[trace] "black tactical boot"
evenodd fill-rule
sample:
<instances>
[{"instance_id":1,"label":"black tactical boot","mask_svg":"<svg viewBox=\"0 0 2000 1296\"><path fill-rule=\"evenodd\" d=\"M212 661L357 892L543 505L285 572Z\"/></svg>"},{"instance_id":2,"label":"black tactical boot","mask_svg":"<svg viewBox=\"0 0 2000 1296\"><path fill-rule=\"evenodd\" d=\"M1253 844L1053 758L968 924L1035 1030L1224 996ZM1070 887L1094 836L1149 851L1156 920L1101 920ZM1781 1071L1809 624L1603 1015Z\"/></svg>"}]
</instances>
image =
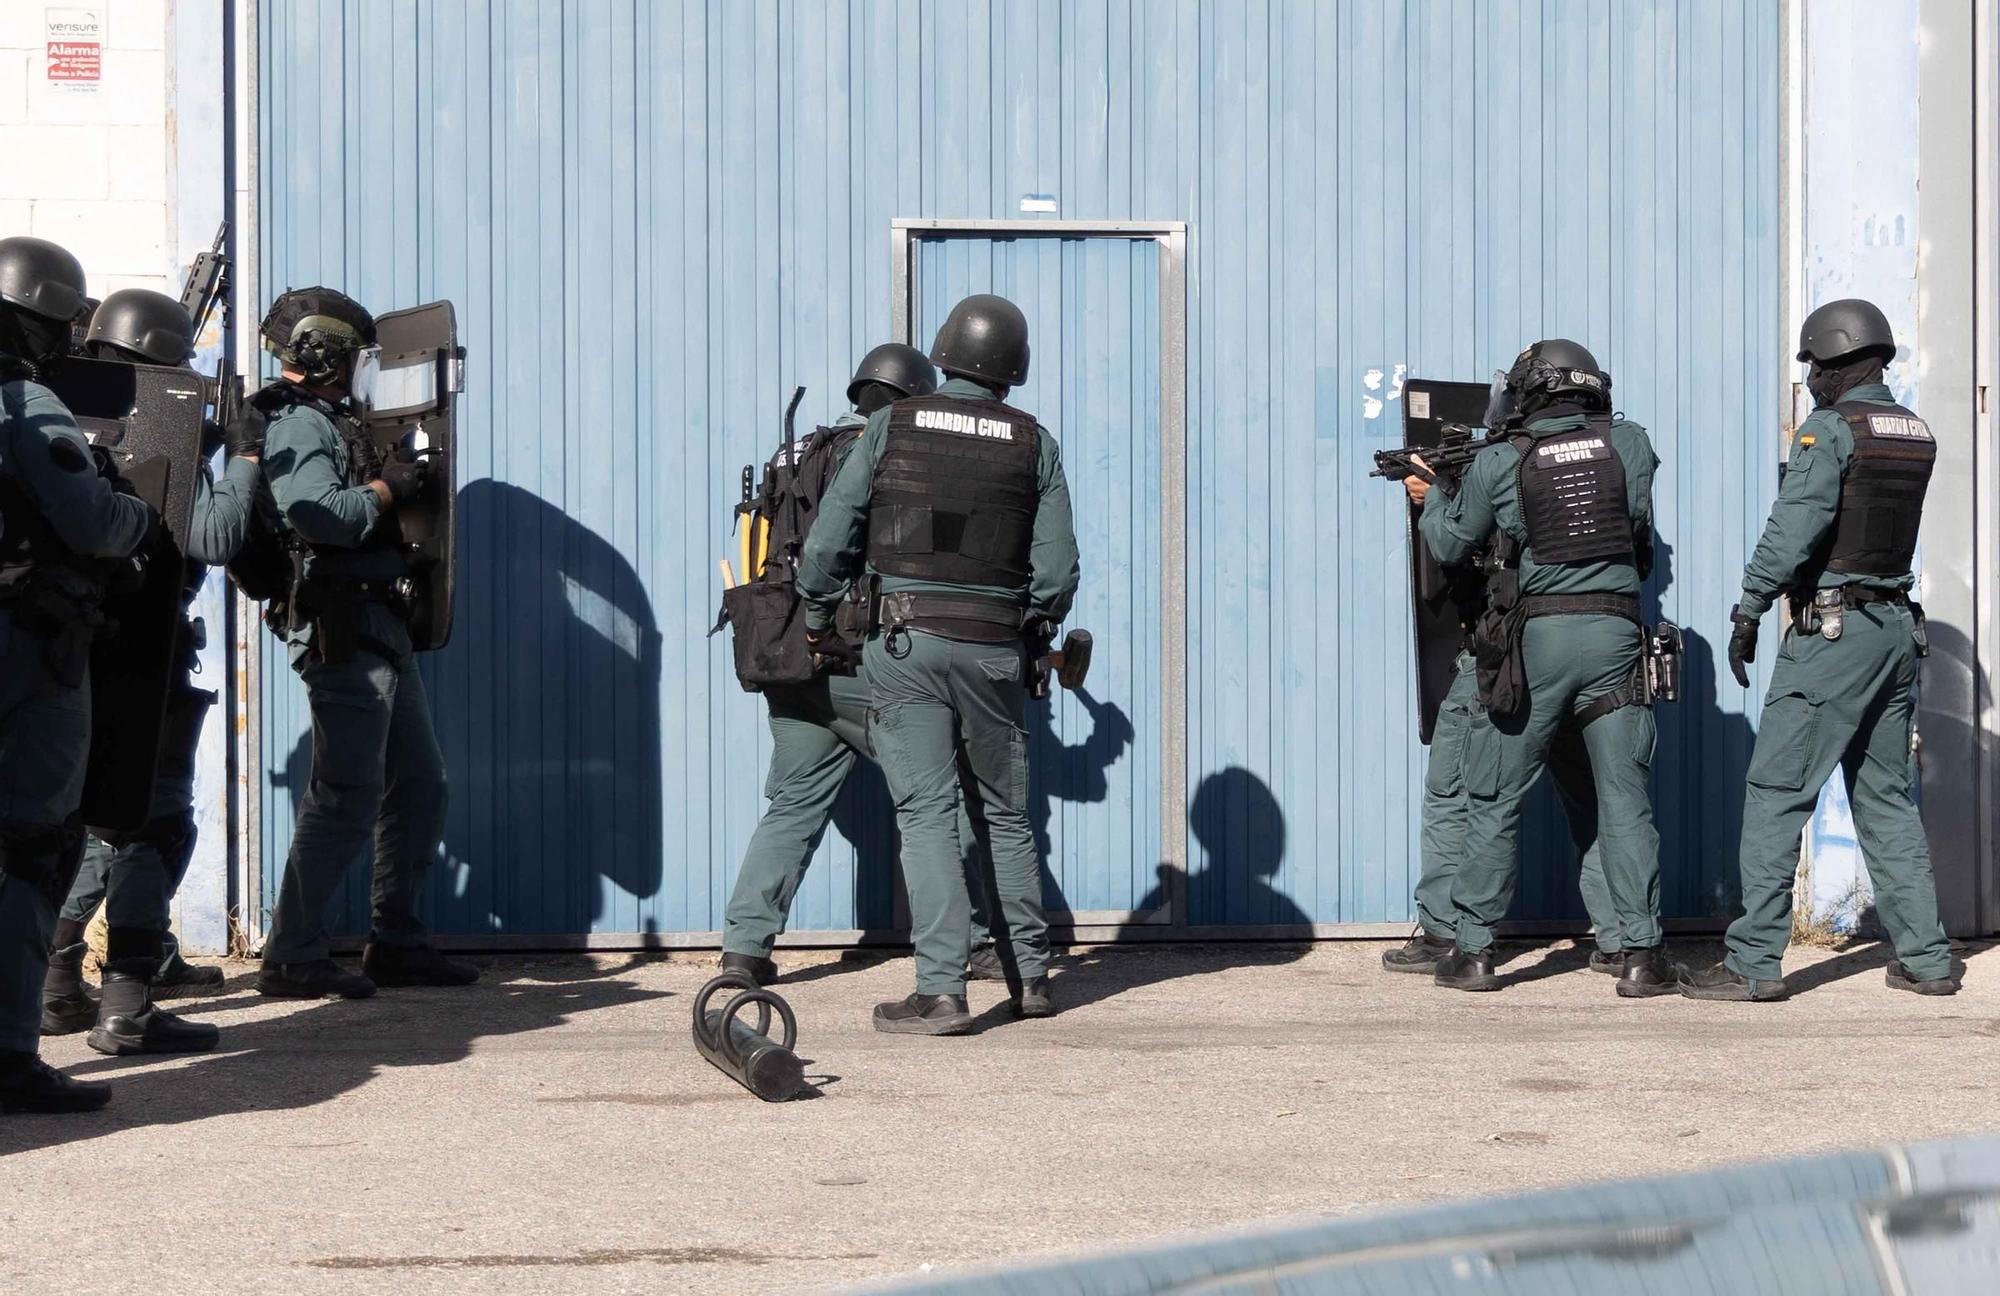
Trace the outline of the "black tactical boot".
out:
<instances>
[{"instance_id":1,"label":"black tactical boot","mask_svg":"<svg viewBox=\"0 0 2000 1296\"><path fill-rule=\"evenodd\" d=\"M973 948L968 960L967 970L969 979L977 980L1000 981L1005 979L1004 964L996 945L988 944Z\"/></svg>"},{"instance_id":2,"label":"black tactical boot","mask_svg":"<svg viewBox=\"0 0 2000 1296\"><path fill-rule=\"evenodd\" d=\"M88 1029L96 1019L98 1011L97 999L83 978L82 963L87 948L81 941L52 951L44 984L40 1030L43 1035L63 1035Z\"/></svg>"},{"instance_id":3,"label":"black tactical boot","mask_svg":"<svg viewBox=\"0 0 2000 1296\"><path fill-rule=\"evenodd\" d=\"M873 1021L875 1029L882 1032L933 1035L960 1035L971 1028L973 1020L963 995L928 995L914 993L902 1000L879 1004L874 1008Z\"/></svg>"},{"instance_id":4,"label":"black tactical boot","mask_svg":"<svg viewBox=\"0 0 2000 1296\"><path fill-rule=\"evenodd\" d=\"M1590 955L1588 967L1592 971L1617 976L1622 975L1625 965L1624 951L1614 951L1608 952L1595 948Z\"/></svg>"},{"instance_id":5,"label":"black tactical boot","mask_svg":"<svg viewBox=\"0 0 2000 1296\"><path fill-rule=\"evenodd\" d=\"M9 1113L33 1113L66 1114L100 1110L111 1100L111 1088L107 1084L74 1080L51 1068L32 1053L5 1050L0 1052L0 1110Z\"/></svg>"},{"instance_id":6,"label":"black tactical boot","mask_svg":"<svg viewBox=\"0 0 2000 1296\"><path fill-rule=\"evenodd\" d=\"M772 959L735 952L724 952L720 958L720 966L723 971L737 971L749 975L758 986L768 986L777 979L777 970Z\"/></svg>"},{"instance_id":7,"label":"black tactical boot","mask_svg":"<svg viewBox=\"0 0 2000 1296\"><path fill-rule=\"evenodd\" d=\"M1056 1010L1050 989L1049 977L1043 974L1025 982L1019 995L1010 1000L1010 1009L1017 1018L1045 1018L1055 1016Z\"/></svg>"},{"instance_id":8,"label":"black tactical boot","mask_svg":"<svg viewBox=\"0 0 2000 1296\"><path fill-rule=\"evenodd\" d=\"M1678 972L1677 987L1682 995L1696 999L1726 1001L1778 1001L1790 997L1784 981L1754 980L1743 977L1725 964L1719 963L1713 967L1697 972L1681 967Z\"/></svg>"},{"instance_id":9,"label":"black tactical boot","mask_svg":"<svg viewBox=\"0 0 2000 1296\"><path fill-rule=\"evenodd\" d=\"M167 998L220 988L225 983L225 974L221 968L210 965L195 965L186 961L176 949L163 959L152 983L155 998Z\"/></svg>"},{"instance_id":10,"label":"black tactical boot","mask_svg":"<svg viewBox=\"0 0 2000 1296\"><path fill-rule=\"evenodd\" d=\"M363 974L378 986L393 987L433 986L458 987L471 984L479 978L478 970L470 965L451 961L430 945L401 946L372 941L365 947L362 965Z\"/></svg>"},{"instance_id":11,"label":"black tactical boot","mask_svg":"<svg viewBox=\"0 0 2000 1296\"><path fill-rule=\"evenodd\" d=\"M1615 988L1619 997L1650 997L1674 994L1678 989L1676 970L1665 958L1662 947L1657 946L1627 949L1623 952L1621 973Z\"/></svg>"},{"instance_id":12,"label":"black tactical boot","mask_svg":"<svg viewBox=\"0 0 2000 1296\"><path fill-rule=\"evenodd\" d=\"M1464 953L1454 943L1449 952L1437 961L1433 976L1434 982L1437 986L1468 991L1494 991L1500 989L1500 982L1495 974L1491 947L1476 953Z\"/></svg>"},{"instance_id":13,"label":"black tactical boot","mask_svg":"<svg viewBox=\"0 0 2000 1296\"><path fill-rule=\"evenodd\" d=\"M1434 972L1439 961L1451 953L1455 942L1436 937L1420 928L1404 945L1381 955L1382 967L1389 972L1430 974Z\"/></svg>"},{"instance_id":14,"label":"black tactical boot","mask_svg":"<svg viewBox=\"0 0 2000 1296\"><path fill-rule=\"evenodd\" d=\"M329 958L306 962L288 964L266 962L261 967L257 982L258 992L266 996L316 999L330 997L357 999L373 996L377 984L367 976L347 972Z\"/></svg>"},{"instance_id":15,"label":"black tactical boot","mask_svg":"<svg viewBox=\"0 0 2000 1296\"><path fill-rule=\"evenodd\" d=\"M212 1049L219 1039L219 1028L208 1024L187 1022L151 1004L150 984L157 971L156 959L124 959L105 965L102 997L95 1026L86 1041L93 1050L112 1056L152 1053L202 1052Z\"/></svg>"},{"instance_id":16,"label":"black tactical boot","mask_svg":"<svg viewBox=\"0 0 2000 1296\"><path fill-rule=\"evenodd\" d=\"M1892 961L1885 970L1885 983L1889 988L1924 995L1944 996L1956 994L1959 989L1959 982L1953 977L1930 979L1918 979L1899 961Z\"/></svg>"}]
</instances>

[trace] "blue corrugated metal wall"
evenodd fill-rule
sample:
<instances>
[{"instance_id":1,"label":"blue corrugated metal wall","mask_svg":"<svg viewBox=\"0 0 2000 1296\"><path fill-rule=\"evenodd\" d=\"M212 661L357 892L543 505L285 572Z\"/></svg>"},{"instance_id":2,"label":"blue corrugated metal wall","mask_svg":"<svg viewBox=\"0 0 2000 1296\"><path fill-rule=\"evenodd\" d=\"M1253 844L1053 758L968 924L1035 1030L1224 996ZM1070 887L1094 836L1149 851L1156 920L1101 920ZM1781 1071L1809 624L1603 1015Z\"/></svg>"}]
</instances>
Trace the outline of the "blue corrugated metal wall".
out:
<instances>
[{"instance_id":1,"label":"blue corrugated metal wall","mask_svg":"<svg viewBox=\"0 0 2000 1296\"><path fill-rule=\"evenodd\" d=\"M772 445L791 385L809 387L808 413L831 414L853 357L889 334L888 231L892 216L1014 217L1023 194L1054 195L1065 218L1189 221L1190 879L1186 919L1196 923L1400 921L1408 916L1422 755L1412 736L1399 494L1365 478L1369 451L1397 438L1403 375L1480 378L1536 335L1578 336L1614 371L1619 406L1654 430L1661 452L1659 609L1694 630L1690 700L1663 714L1657 780L1669 911L1705 915L1726 892L1750 724L1705 641L1721 622L1774 480L1769 423L1778 377L1778 6L1729 0L1389 0L1211 5L1124 0L616 3L348 0L339 6L262 6L264 284L338 283L380 308L452 297L470 346L461 615L454 645L426 666L455 788L434 907L443 931L528 933L713 931L756 812L766 739L759 703L735 688L721 640L704 641L737 471ZM1143 742L1113 772L1133 813L1059 805L1064 881L1113 904L1157 862ZM830 841L794 911L797 927L881 927L894 914L879 793L853 788L842 824L864 849ZM1120 335L1105 349L1072 342L1080 320L1065 313L1059 436L1093 465L1145 439L1069 393L1142 393L1139 302L1131 315L1082 316ZM303 776L304 705L281 662L267 660L265 874L275 880ZM1134 623L1092 625L1105 646L1157 637L1133 572L1091 570L1084 597L1094 616L1134 608ZM1572 915L1574 893L1546 822L1530 834L1522 915ZM346 912L358 924L366 886L357 871Z\"/></svg>"}]
</instances>

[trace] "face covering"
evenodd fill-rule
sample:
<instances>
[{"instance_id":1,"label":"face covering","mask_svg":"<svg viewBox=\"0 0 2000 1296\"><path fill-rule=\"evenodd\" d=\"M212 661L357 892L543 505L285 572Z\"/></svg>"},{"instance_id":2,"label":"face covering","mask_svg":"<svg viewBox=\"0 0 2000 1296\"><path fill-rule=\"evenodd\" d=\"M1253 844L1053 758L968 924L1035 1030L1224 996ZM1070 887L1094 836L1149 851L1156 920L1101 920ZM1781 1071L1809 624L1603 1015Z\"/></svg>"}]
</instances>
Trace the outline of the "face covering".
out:
<instances>
[{"instance_id":1,"label":"face covering","mask_svg":"<svg viewBox=\"0 0 2000 1296\"><path fill-rule=\"evenodd\" d=\"M1812 361L1807 380L1807 386L1815 401L1816 407L1826 407L1837 403L1844 394L1859 385L1882 382L1887 360L1878 354L1866 353L1857 356L1838 359L1831 363Z\"/></svg>"}]
</instances>

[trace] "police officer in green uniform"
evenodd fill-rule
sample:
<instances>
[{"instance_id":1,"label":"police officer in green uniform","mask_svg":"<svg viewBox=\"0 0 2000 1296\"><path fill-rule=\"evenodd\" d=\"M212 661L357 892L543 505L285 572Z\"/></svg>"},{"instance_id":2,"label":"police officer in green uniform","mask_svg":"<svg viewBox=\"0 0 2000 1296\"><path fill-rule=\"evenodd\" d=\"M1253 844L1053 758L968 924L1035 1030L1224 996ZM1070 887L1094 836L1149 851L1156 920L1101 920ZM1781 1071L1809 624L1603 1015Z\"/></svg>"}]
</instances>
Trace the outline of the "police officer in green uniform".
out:
<instances>
[{"instance_id":1,"label":"police officer in green uniform","mask_svg":"<svg viewBox=\"0 0 2000 1296\"><path fill-rule=\"evenodd\" d=\"M865 731L870 692L860 673L828 673L805 684L768 686L763 691L773 743L765 790L769 805L750 841L725 914L722 967L750 973L762 985L776 976L770 952L788 917L789 908L832 815L836 798L858 756L870 755ZM817 502L825 484L837 474L870 417L897 399L931 394L937 387L935 370L923 353L905 344L887 343L870 350L857 366L847 390L852 409L792 448L798 473L813 475L811 486L793 485ZM859 644L866 633L866 599L850 597L836 609L844 643Z\"/></svg>"},{"instance_id":2,"label":"police officer in green uniform","mask_svg":"<svg viewBox=\"0 0 2000 1296\"><path fill-rule=\"evenodd\" d=\"M1464 776L1465 749L1472 731L1478 701L1475 659L1469 650L1458 655L1452 684L1440 706L1431 739L1421 815L1421 872L1414 892L1419 928L1404 945L1381 955L1384 968L1393 972L1434 974L1437 962L1449 954L1456 939L1457 915L1451 904L1452 884L1464 855L1470 811ZM1548 765L1580 863L1579 886L1595 944L1589 960L1590 969L1615 975L1623 970L1622 927L1610 898L1597 837L1595 791L1580 731L1573 725L1563 725L1549 746Z\"/></svg>"},{"instance_id":3,"label":"police officer in green uniform","mask_svg":"<svg viewBox=\"0 0 2000 1296\"><path fill-rule=\"evenodd\" d=\"M57 362L68 351L71 324L86 297L83 269L69 252L43 239L0 238L0 1111L62 1112L97 1109L110 1100L108 1086L70 1080L38 1059L42 992L58 909L67 894L81 857L82 828L78 818L90 738L89 645L108 583L159 521L150 508L97 471L90 446L62 402L39 381L43 367Z\"/></svg>"},{"instance_id":4,"label":"police officer in green uniform","mask_svg":"<svg viewBox=\"0 0 2000 1296\"><path fill-rule=\"evenodd\" d=\"M1516 841L1523 799L1541 773L1560 728L1579 725L1599 801L1598 844L1624 955L1616 991L1626 998L1673 993L1674 976L1662 953L1658 913L1658 854L1647 785L1655 737L1654 717L1642 702L1639 594L1651 547L1651 483L1658 460L1644 429L1611 413L1609 380L1586 349L1568 340L1551 338L1528 347L1497 383L1485 424L1505 441L1478 454L1456 490L1425 491L1419 478L1409 489L1424 501L1420 530L1440 561L1459 562L1492 541L1499 561L1478 633L1483 711L1473 717L1464 755L1468 805L1465 855L1452 886L1456 947L1435 964L1435 983L1464 991L1498 989L1492 957L1493 929L1511 903L1518 872Z\"/></svg>"},{"instance_id":5,"label":"police officer in green uniform","mask_svg":"<svg viewBox=\"0 0 2000 1296\"><path fill-rule=\"evenodd\" d=\"M1029 641L1047 638L1069 609L1079 578L1078 554L1057 442L1030 414L1002 403L1006 392L1026 380L1029 356L1027 321L1016 306L997 296L975 295L956 305L936 336L930 357L949 378L935 395L897 402L872 416L825 499L805 547L797 584L806 604L809 640L818 652L838 652L834 615L852 580L865 570L880 586L878 625L865 644L865 669L872 698L868 734L896 804L916 954L917 992L875 1009L875 1027L893 1033L957 1034L973 1024L964 996L970 914L959 827L961 760L986 823L998 918L1010 938L999 952L1018 1016L1053 1014L1046 971L1048 944L1036 843L1029 818L1025 708L1030 685Z\"/></svg>"},{"instance_id":6,"label":"police officer in green uniform","mask_svg":"<svg viewBox=\"0 0 2000 1296\"><path fill-rule=\"evenodd\" d=\"M1925 422L1896 402L1882 378L1896 345L1886 316L1866 300L1846 299L1821 305L1804 322L1797 359L1807 363L1815 410L1798 428L1776 503L1744 575L1728 650L1732 672L1746 688L1762 616L1783 593L1795 609L1778 650L1749 768L1739 856L1744 913L1727 929L1725 961L1701 972L1682 971L1681 992L1695 998L1764 1001L1787 997L1780 964L1789 938L1798 841L1823 785L1837 767L1845 777L1856 830L1874 887L1876 909L1898 955L1885 972L1889 988L1931 995L1955 994L1958 984L1939 914L1927 844L1912 790L1912 694L1922 647L1922 612L1908 597L1925 493L1935 458L1935 442Z\"/></svg>"},{"instance_id":7,"label":"police officer in green uniform","mask_svg":"<svg viewBox=\"0 0 2000 1296\"><path fill-rule=\"evenodd\" d=\"M167 720L149 818L137 831L88 838L82 865L57 924L44 997L43 1034L67 1033L96 1024L87 1042L96 1050L113 1054L202 1050L213 1046L219 1033L213 1025L185 1022L151 1005L153 989L165 984L220 985L221 969L189 967L172 949L169 928L171 899L186 870L194 846L193 767L202 718L217 694L196 688L191 679L205 635L198 619L184 617L178 634L181 674L167 703ZM182 585L184 606L192 603L211 564L227 562L244 540L260 475L255 435L234 441L222 481L216 483L205 456L197 477ZM100 358L162 366L184 366L194 350L193 321L177 300L149 289L113 291L96 309L85 336L85 351ZM105 992L101 1003L91 1001L82 978L84 928L101 902L107 909ZM205 452L219 447L223 432L211 426Z\"/></svg>"},{"instance_id":8,"label":"police officer in green uniform","mask_svg":"<svg viewBox=\"0 0 2000 1296\"><path fill-rule=\"evenodd\" d=\"M313 775L299 814L257 984L266 996L365 998L379 986L464 985L477 979L475 968L446 959L428 943L428 928L418 911L425 876L442 838L448 784L407 624L408 566L389 522L395 509L425 490L426 464L394 461L371 471L363 435L345 405L355 356L374 336L373 318L352 299L320 286L281 295L260 326L264 344L282 363L282 378L253 397L253 406L269 416L263 465L300 567L286 616L291 662L307 688L313 723ZM360 974L345 971L330 958L323 910L355 857L373 846L372 927Z\"/></svg>"}]
</instances>

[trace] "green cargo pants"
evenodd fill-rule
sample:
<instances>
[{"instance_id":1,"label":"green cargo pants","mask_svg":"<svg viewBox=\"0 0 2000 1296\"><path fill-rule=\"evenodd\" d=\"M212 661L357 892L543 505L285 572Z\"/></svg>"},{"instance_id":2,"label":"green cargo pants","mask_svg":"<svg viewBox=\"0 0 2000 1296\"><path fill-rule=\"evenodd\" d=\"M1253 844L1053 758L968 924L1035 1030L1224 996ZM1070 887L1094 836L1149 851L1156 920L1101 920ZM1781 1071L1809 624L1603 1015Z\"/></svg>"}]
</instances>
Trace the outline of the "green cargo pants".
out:
<instances>
[{"instance_id":1,"label":"green cargo pants","mask_svg":"<svg viewBox=\"0 0 2000 1296\"><path fill-rule=\"evenodd\" d=\"M1640 657L1640 631L1630 620L1604 615L1557 615L1530 619L1524 627L1522 647L1528 698L1520 713L1501 721L1475 715L1466 748L1465 781L1469 795L1465 857L1452 889L1458 947L1467 952L1481 952L1493 944L1493 928L1510 906L1518 877L1517 838L1523 801L1547 762L1558 733L1588 703L1627 684ZM1623 949L1646 948L1660 944L1658 846L1649 797L1649 775L1656 737L1654 716L1647 706L1622 706L1583 728L1582 740L1598 799L1598 847L1611 906L1615 912Z\"/></svg>"},{"instance_id":2,"label":"green cargo pants","mask_svg":"<svg viewBox=\"0 0 2000 1296\"><path fill-rule=\"evenodd\" d=\"M1455 940L1457 915L1451 904L1452 885L1465 851L1469 810L1464 781L1464 756L1477 708L1476 662L1470 653L1461 653L1453 682L1441 705L1430 744L1421 824L1422 870L1414 893L1419 921L1425 932L1437 940ZM1573 725L1560 726L1548 752L1548 765L1580 863L1579 888L1598 948L1609 955L1622 949L1621 925L1611 901L1598 846L1596 796L1581 732Z\"/></svg>"},{"instance_id":3,"label":"green cargo pants","mask_svg":"<svg viewBox=\"0 0 2000 1296\"><path fill-rule=\"evenodd\" d=\"M411 947L428 942L428 927L418 912L424 881L443 834L448 790L446 773L405 623L372 602L365 606L364 633L386 651L362 647L348 662L328 663L310 652L295 665L306 686L312 715L313 753L311 780L296 825L263 956L267 963L301 963L329 957L324 909L350 866L372 843L371 941Z\"/></svg>"},{"instance_id":4,"label":"green cargo pants","mask_svg":"<svg viewBox=\"0 0 2000 1296\"><path fill-rule=\"evenodd\" d=\"M39 1049L42 990L62 891L51 891L54 882L66 889L77 858L75 850L56 851L50 838L66 832L76 841L73 819L82 795L91 724L89 679L74 687L65 686L47 669L43 636L15 625L12 613L0 609L0 851L9 853L9 871L0 872L0 1049L31 1053Z\"/></svg>"},{"instance_id":5,"label":"green cargo pants","mask_svg":"<svg viewBox=\"0 0 2000 1296\"><path fill-rule=\"evenodd\" d=\"M919 994L963 994L970 913L960 834L961 767L984 820L999 932L1005 930L1020 977L1033 980L1047 969L1048 943L1037 850L1028 813L1027 735L1023 726L1029 665L1024 645L962 642L916 630L871 636L865 648L866 673L873 693L869 735L896 806L905 879L910 901Z\"/></svg>"},{"instance_id":6,"label":"green cargo pants","mask_svg":"<svg viewBox=\"0 0 2000 1296\"><path fill-rule=\"evenodd\" d=\"M785 930L791 905L831 818L838 795L858 757L872 757L866 730L870 693L865 676L830 676L797 686L775 686L764 689L773 746L764 792L769 803L749 843L725 913L724 951L759 958L769 957L777 937ZM986 886L977 863L974 827L961 809L960 837L964 844L974 937L987 927Z\"/></svg>"},{"instance_id":7,"label":"green cargo pants","mask_svg":"<svg viewBox=\"0 0 2000 1296\"><path fill-rule=\"evenodd\" d=\"M1912 787L1911 735L1916 664L1912 614L1900 604L1874 604L1845 611L1840 639L1786 632L1775 661L1749 768L1739 858L1744 913L1728 928L1726 964L1745 978L1777 981L1791 930L1791 907L1801 831L1816 805L1819 791L1837 766L1843 772L1859 841L1874 888L1876 910L1900 960L1916 979L1945 979L1952 971L1948 942L1940 922L1932 866Z\"/></svg>"}]
</instances>

